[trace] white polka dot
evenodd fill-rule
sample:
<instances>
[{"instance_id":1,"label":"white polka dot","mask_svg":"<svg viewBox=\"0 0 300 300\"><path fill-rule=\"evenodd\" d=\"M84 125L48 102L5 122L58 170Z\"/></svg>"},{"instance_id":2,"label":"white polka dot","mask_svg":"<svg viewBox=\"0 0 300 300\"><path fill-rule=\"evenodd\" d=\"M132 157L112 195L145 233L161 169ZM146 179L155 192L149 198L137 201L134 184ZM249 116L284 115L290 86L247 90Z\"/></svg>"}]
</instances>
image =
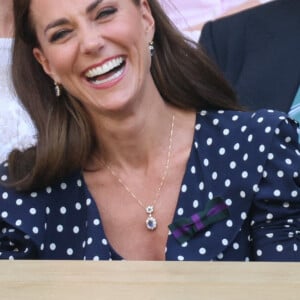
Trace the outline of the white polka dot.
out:
<instances>
[{"instance_id":1,"label":"white polka dot","mask_svg":"<svg viewBox=\"0 0 300 300\"><path fill-rule=\"evenodd\" d=\"M31 215L36 215L37 211L35 208L31 208L29 211Z\"/></svg>"},{"instance_id":2,"label":"white polka dot","mask_svg":"<svg viewBox=\"0 0 300 300\"><path fill-rule=\"evenodd\" d=\"M228 129L224 129L223 131L223 135L226 136L228 136L230 134L230 130Z\"/></svg>"},{"instance_id":3,"label":"white polka dot","mask_svg":"<svg viewBox=\"0 0 300 300\"><path fill-rule=\"evenodd\" d=\"M211 231L206 231L205 233L205 237L211 237Z\"/></svg>"},{"instance_id":4,"label":"white polka dot","mask_svg":"<svg viewBox=\"0 0 300 300\"><path fill-rule=\"evenodd\" d=\"M267 232L266 237L271 238L275 237L274 236L274 233L268 233Z\"/></svg>"},{"instance_id":5,"label":"white polka dot","mask_svg":"<svg viewBox=\"0 0 300 300\"><path fill-rule=\"evenodd\" d=\"M226 203L227 206L231 206L232 204L232 200L230 199L226 199L225 203Z\"/></svg>"},{"instance_id":6,"label":"white polka dot","mask_svg":"<svg viewBox=\"0 0 300 300\"><path fill-rule=\"evenodd\" d=\"M290 159L286 159L285 161L287 165L292 165L292 160Z\"/></svg>"},{"instance_id":7,"label":"white polka dot","mask_svg":"<svg viewBox=\"0 0 300 300\"><path fill-rule=\"evenodd\" d=\"M213 125L218 125L219 123L219 119L214 119L213 121Z\"/></svg>"},{"instance_id":8,"label":"white polka dot","mask_svg":"<svg viewBox=\"0 0 300 300\"><path fill-rule=\"evenodd\" d=\"M4 219L8 217L8 212L6 211L4 211L1 213L1 217L4 218Z\"/></svg>"},{"instance_id":9,"label":"white polka dot","mask_svg":"<svg viewBox=\"0 0 300 300\"><path fill-rule=\"evenodd\" d=\"M49 207L46 207L46 214L49 215L51 211Z\"/></svg>"},{"instance_id":10,"label":"white polka dot","mask_svg":"<svg viewBox=\"0 0 300 300\"><path fill-rule=\"evenodd\" d=\"M226 154L226 149L224 148L220 148L219 150L219 154L222 156Z\"/></svg>"},{"instance_id":11,"label":"white polka dot","mask_svg":"<svg viewBox=\"0 0 300 300\"><path fill-rule=\"evenodd\" d=\"M242 174L242 178L244 179L248 178L248 172L247 171L243 171Z\"/></svg>"},{"instance_id":12,"label":"white polka dot","mask_svg":"<svg viewBox=\"0 0 300 300\"><path fill-rule=\"evenodd\" d=\"M265 133L270 133L271 131L271 127L266 127L265 129Z\"/></svg>"},{"instance_id":13,"label":"white polka dot","mask_svg":"<svg viewBox=\"0 0 300 300\"><path fill-rule=\"evenodd\" d=\"M1 178L2 181L6 181L8 179L7 175L2 175Z\"/></svg>"},{"instance_id":14,"label":"white polka dot","mask_svg":"<svg viewBox=\"0 0 300 300\"><path fill-rule=\"evenodd\" d=\"M232 227L233 225L233 224L232 220L228 220L226 223L227 228L228 227Z\"/></svg>"},{"instance_id":15,"label":"white polka dot","mask_svg":"<svg viewBox=\"0 0 300 300\"><path fill-rule=\"evenodd\" d=\"M201 128L201 124L196 124L195 128L198 132Z\"/></svg>"},{"instance_id":16,"label":"white polka dot","mask_svg":"<svg viewBox=\"0 0 300 300\"><path fill-rule=\"evenodd\" d=\"M67 188L67 184L65 183L61 183L60 187L61 187L62 190L66 190Z\"/></svg>"},{"instance_id":17,"label":"white polka dot","mask_svg":"<svg viewBox=\"0 0 300 300\"><path fill-rule=\"evenodd\" d=\"M80 230L78 226L74 226L73 228L73 232L76 234L78 234Z\"/></svg>"},{"instance_id":18,"label":"white polka dot","mask_svg":"<svg viewBox=\"0 0 300 300\"><path fill-rule=\"evenodd\" d=\"M182 185L181 190L183 193L187 192L187 185L183 184L185 185Z\"/></svg>"},{"instance_id":19,"label":"white polka dot","mask_svg":"<svg viewBox=\"0 0 300 300\"><path fill-rule=\"evenodd\" d=\"M265 118L261 117L257 119L257 121L258 123L262 123L264 119Z\"/></svg>"},{"instance_id":20,"label":"white polka dot","mask_svg":"<svg viewBox=\"0 0 300 300\"><path fill-rule=\"evenodd\" d=\"M182 248L186 248L188 246L188 242L185 242L182 244L181 245Z\"/></svg>"},{"instance_id":21,"label":"white polka dot","mask_svg":"<svg viewBox=\"0 0 300 300\"><path fill-rule=\"evenodd\" d=\"M280 197L281 193L280 190L275 190L274 193L273 193L275 197Z\"/></svg>"},{"instance_id":22,"label":"white polka dot","mask_svg":"<svg viewBox=\"0 0 300 300\"><path fill-rule=\"evenodd\" d=\"M269 213L268 213L266 218L269 220L273 219L273 214Z\"/></svg>"},{"instance_id":23,"label":"white polka dot","mask_svg":"<svg viewBox=\"0 0 300 300\"><path fill-rule=\"evenodd\" d=\"M237 165L235 161L230 162L230 165L229 165L231 169L235 169Z\"/></svg>"},{"instance_id":24,"label":"white polka dot","mask_svg":"<svg viewBox=\"0 0 300 300\"><path fill-rule=\"evenodd\" d=\"M191 167L191 172L192 174L196 174L196 167L194 166Z\"/></svg>"},{"instance_id":25,"label":"white polka dot","mask_svg":"<svg viewBox=\"0 0 300 300\"><path fill-rule=\"evenodd\" d=\"M90 236L87 240L87 244L90 245L92 244L93 240Z\"/></svg>"},{"instance_id":26,"label":"white polka dot","mask_svg":"<svg viewBox=\"0 0 300 300\"><path fill-rule=\"evenodd\" d=\"M77 180L77 186L80 187L82 186L82 182L79 178L79 180Z\"/></svg>"},{"instance_id":27,"label":"white polka dot","mask_svg":"<svg viewBox=\"0 0 300 300\"><path fill-rule=\"evenodd\" d=\"M225 187L230 187L231 184L231 180L230 179L226 179L225 182Z\"/></svg>"},{"instance_id":28,"label":"white polka dot","mask_svg":"<svg viewBox=\"0 0 300 300\"><path fill-rule=\"evenodd\" d=\"M213 172L212 175L212 179L215 180L218 178L218 173L217 172Z\"/></svg>"},{"instance_id":29,"label":"white polka dot","mask_svg":"<svg viewBox=\"0 0 300 300\"><path fill-rule=\"evenodd\" d=\"M88 198L86 200L86 206L90 206L92 201L90 200L92 199Z\"/></svg>"},{"instance_id":30,"label":"white polka dot","mask_svg":"<svg viewBox=\"0 0 300 300\"><path fill-rule=\"evenodd\" d=\"M33 198L35 198L39 195L35 192L33 192L29 195Z\"/></svg>"},{"instance_id":31,"label":"white polka dot","mask_svg":"<svg viewBox=\"0 0 300 300\"><path fill-rule=\"evenodd\" d=\"M64 229L62 225L58 225L57 228L57 232L63 232Z\"/></svg>"},{"instance_id":32,"label":"white polka dot","mask_svg":"<svg viewBox=\"0 0 300 300\"><path fill-rule=\"evenodd\" d=\"M206 253L206 249L202 247L202 248L199 249L200 256L201 255L205 255Z\"/></svg>"},{"instance_id":33,"label":"white polka dot","mask_svg":"<svg viewBox=\"0 0 300 300\"><path fill-rule=\"evenodd\" d=\"M47 187L46 190L46 191L49 195L52 191L52 188L51 187Z\"/></svg>"},{"instance_id":34,"label":"white polka dot","mask_svg":"<svg viewBox=\"0 0 300 300\"><path fill-rule=\"evenodd\" d=\"M17 221L16 219L15 225L17 226L21 226L22 224L22 220L18 219Z\"/></svg>"},{"instance_id":35,"label":"white polka dot","mask_svg":"<svg viewBox=\"0 0 300 300\"><path fill-rule=\"evenodd\" d=\"M247 130L247 126L242 126L241 128L241 132L245 132Z\"/></svg>"},{"instance_id":36,"label":"white polka dot","mask_svg":"<svg viewBox=\"0 0 300 300\"><path fill-rule=\"evenodd\" d=\"M39 232L39 231L38 227L34 227L33 226L32 231L34 234L38 234Z\"/></svg>"},{"instance_id":37,"label":"white polka dot","mask_svg":"<svg viewBox=\"0 0 300 300\"><path fill-rule=\"evenodd\" d=\"M23 204L23 200L21 199L17 199L16 201L16 205L19 206L21 206Z\"/></svg>"},{"instance_id":38,"label":"white polka dot","mask_svg":"<svg viewBox=\"0 0 300 300\"><path fill-rule=\"evenodd\" d=\"M76 210L81 210L81 205L78 201L75 205Z\"/></svg>"},{"instance_id":39,"label":"white polka dot","mask_svg":"<svg viewBox=\"0 0 300 300\"><path fill-rule=\"evenodd\" d=\"M246 198L246 194L245 191L241 191L240 194L241 199L242 198Z\"/></svg>"},{"instance_id":40,"label":"white polka dot","mask_svg":"<svg viewBox=\"0 0 300 300\"><path fill-rule=\"evenodd\" d=\"M294 198L298 197L298 191L292 191L291 194L292 197Z\"/></svg>"},{"instance_id":41,"label":"white polka dot","mask_svg":"<svg viewBox=\"0 0 300 300\"><path fill-rule=\"evenodd\" d=\"M256 193L258 193L260 190L259 186L257 185L259 184L255 184L253 187L253 191Z\"/></svg>"},{"instance_id":42,"label":"white polka dot","mask_svg":"<svg viewBox=\"0 0 300 300\"><path fill-rule=\"evenodd\" d=\"M234 150L237 151L240 149L240 144L238 143L237 142L234 146Z\"/></svg>"},{"instance_id":43,"label":"white polka dot","mask_svg":"<svg viewBox=\"0 0 300 300\"><path fill-rule=\"evenodd\" d=\"M178 261L184 261L184 256L178 256L177 260L178 258Z\"/></svg>"},{"instance_id":44,"label":"white polka dot","mask_svg":"<svg viewBox=\"0 0 300 300\"><path fill-rule=\"evenodd\" d=\"M264 170L262 165L259 165L257 168L257 172L261 174Z\"/></svg>"},{"instance_id":45,"label":"white polka dot","mask_svg":"<svg viewBox=\"0 0 300 300\"><path fill-rule=\"evenodd\" d=\"M209 160L208 159L204 159L203 162L204 166L208 167L209 165Z\"/></svg>"},{"instance_id":46,"label":"white polka dot","mask_svg":"<svg viewBox=\"0 0 300 300\"><path fill-rule=\"evenodd\" d=\"M247 219L247 215L246 212L242 212L241 214L241 218L242 220L246 220Z\"/></svg>"},{"instance_id":47,"label":"white polka dot","mask_svg":"<svg viewBox=\"0 0 300 300\"><path fill-rule=\"evenodd\" d=\"M257 250L256 252L257 256L261 257L262 255L262 250Z\"/></svg>"},{"instance_id":48,"label":"white polka dot","mask_svg":"<svg viewBox=\"0 0 300 300\"><path fill-rule=\"evenodd\" d=\"M283 178L284 176L284 172L280 170L280 171L277 172L277 175L279 178Z\"/></svg>"},{"instance_id":49,"label":"white polka dot","mask_svg":"<svg viewBox=\"0 0 300 300\"><path fill-rule=\"evenodd\" d=\"M212 138L208 138L206 142L208 146L211 146L213 143L213 139Z\"/></svg>"},{"instance_id":50,"label":"white polka dot","mask_svg":"<svg viewBox=\"0 0 300 300\"><path fill-rule=\"evenodd\" d=\"M100 225L100 220L98 219L94 219L93 224L96 226Z\"/></svg>"},{"instance_id":51,"label":"white polka dot","mask_svg":"<svg viewBox=\"0 0 300 300\"><path fill-rule=\"evenodd\" d=\"M106 239L102 239L102 244L106 246L107 244L108 246L108 241Z\"/></svg>"},{"instance_id":52,"label":"white polka dot","mask_svg":"<svg viewBox=\"0 0 300 300\"><path fill-rule=\"evenodd\" d=\"M236 250L240 249L239 248L239 244L238 243L234 243L233 245L233 249Z\"/></svg>"},{"instance_id":53,"label":"white polka dot","mask_svg":"<svg viewBox=\"0 0 300 300\"><path fill-rule=\"evenodd\" d=\"M177 214L180 216L182 216L184 212L183 208L180 208L177 210Z\"/></svg>"},{"instance_id":54,"label":"white polka dot","mask_svg":"<svg viewBox=\"0 0 300 300\"><path fill-rule=\"evenodd\" d=\"M290 207L290 203L288 202L284 202L283 205L284 208L289 208Z\"/></svg>"},{"instance_id":55,"label":"white polka dot","mask_svg":"<svg viewBox=\"0 0 300 300\"><path fill-rule=\"evenodd\" d=\"M203 191L204 189L204 183L202 182L200 182L199 186L199 190Z\"/></svg>"},{"instance_id":56,"label":"white polka dot","mask_svg":"<svg viewBox=\"0 0 300 300\"><path fill-rule=\"evenodd\" d=\"M55 251L56 249L56 244L55 243L51 243L50 245L50 249L51 251Z\"/></svg>"},{"instance_id":57,"label":"white polka dot","mask_svg":"<svg viewBox=\"0 0 300 300\"><path fill-rule=\"evenodd\" d=\"M276 248L277 253L278 252L282 252L283 250L283 246L281 245L277 245Z\"/></svg>"},{"instance_id":58,"label":"white polka dot","mask_svg":"<svg viewBox=\"0 0 300 300\"><path fill-rule=\"evenodd\" d=\"M193 203L193 208L198 208L199 206L199 201L198 200L194 200Z\"/></svg>"},{"instance_id":59,"label":"white polka dot","mask_svg":"<svg viewBox=\"0 0 300 300\"><path fill-rule=\"evenodd\" d=\"M259 152L263 153L265 150L265 146L264 145L260 145L259 150Z\"/></svg>"},{"instance_id":60,"label":"white polka dot","mask_svg":"<svg viewBox=\"0 0 300 300\"><path fill-rule=\"evenodd\" d=\"M68 256L72 256L74 252L72 248L68 248L70 249L67 249L67 254Z\"/></svg>"},{"instance_id":61,"label":"white polka dot","mask_svg":"<svg viewBox=\"0 0 300 300\"><path fill-rule=\"evenodd\" d=\"M60 208L60 212L62 215L66 214L67 210L66 207L62 207Z\"/></svg>"},{"instance_id":62,"label":"white polka dot","mask_svg":"<svg viewBox=\"0 0 300 300\"><path fill-rule=\"evenodd\" d=\"M220 261L221 260L224 258L224 254L222 253L221 253L217 255L217 257Z\"/></svg>"},{"instance_id":63,"label":"white polka dot","mask_svg":"<svg viewBox=\"0 0 300 300\"><path fill-rule=\"evenodd\" d=\"M99 256L94 256L93 259L93 261L99 261L100 260Z\"/></svg>"},{"instance_id":64,"label":"white polka dot","mask_svg":"<svg viewBox=\"0 0 300 300\"><path fill-rule=\"evenodd\" d=\"M8 193L6 192L5 191L2 195L2 197L4 200L8 199Z\"/></svg>"},{"instance_id":65,"label":"white polka dot","mask_svg":"<svg viewBox=\"0 0 300 300\"><path fill-rule=\"evenodd\" d=\"M222 244L225 246L227 246L229 242L228 241L227 239L222 239Z\"/></svg>"}]
</instances>

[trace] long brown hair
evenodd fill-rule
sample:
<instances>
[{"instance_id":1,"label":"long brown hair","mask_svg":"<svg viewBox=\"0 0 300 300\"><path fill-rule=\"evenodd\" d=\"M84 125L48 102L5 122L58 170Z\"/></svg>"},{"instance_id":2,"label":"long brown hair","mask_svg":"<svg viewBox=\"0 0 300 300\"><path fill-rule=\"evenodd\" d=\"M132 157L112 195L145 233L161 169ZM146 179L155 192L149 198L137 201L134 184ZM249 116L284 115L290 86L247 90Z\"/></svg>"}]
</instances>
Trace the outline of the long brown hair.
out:
<instances>
[{"instance_id":1,"label":"long brown hair","mask_svg":"<svg viewBox=\"0 0 300 300\"><path fill-rule=\"evenodd\" d=\"M32 50L39 45L30 16L30 0L14 0L15 38L12 68L13 82L18 96L30 115L37 129L37 145L25 151L13 150L9 157L10 185L19 190L25 191L44 187L66 176L72 172L83 168L95 147L93 128L88 115L80 103L65 91L59 99L55 96L53 82L33 56ZM155 22L155 34L154 38L155 52L152 63L151 70L156 85L164 100L169 103L180 108L197 110L206 109L239 109L234 93L221 74L212 64L204 54L198 45L187 39L179 32L166 15L157 0L148 0ZM140 5L140 0L132 0L136 5Z\"/></svg>"}]
</instances>

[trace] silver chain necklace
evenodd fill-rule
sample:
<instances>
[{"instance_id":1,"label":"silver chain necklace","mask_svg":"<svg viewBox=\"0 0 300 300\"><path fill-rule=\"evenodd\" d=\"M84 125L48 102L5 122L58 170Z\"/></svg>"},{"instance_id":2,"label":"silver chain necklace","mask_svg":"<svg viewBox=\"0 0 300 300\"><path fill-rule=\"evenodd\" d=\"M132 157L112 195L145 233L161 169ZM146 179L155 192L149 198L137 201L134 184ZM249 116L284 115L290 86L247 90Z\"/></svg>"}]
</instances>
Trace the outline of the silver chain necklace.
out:
<instances>
[{"instance_id":1,"label":"silver chain necklace","mask_svg":"<svg viewBox=\"0 0 300 300\"><path fill-rule=\"evenodd\" d=\"M112 169L108 164L104 162L105 167L108 169L112 176L116 178L117 180L123 187L131 196L131 197L135 199L138 204L144 209L147 214L146 222L146 228L151 231L154 231L157 227L158 226L156 218L153 216L154 212L155 206L160 196L162 188L164 185L168 172L170 163L170 159L172 150L173 142L173 135L175 120L175 115L173 114L172 118L172 122L169 137L169 142L167 158L165 168L163 174L162 174L160 183L157 189L156 195L154 200L152 204L147 206L144 205L129 188L123 181Z\"/></svg>"}]
</instances>

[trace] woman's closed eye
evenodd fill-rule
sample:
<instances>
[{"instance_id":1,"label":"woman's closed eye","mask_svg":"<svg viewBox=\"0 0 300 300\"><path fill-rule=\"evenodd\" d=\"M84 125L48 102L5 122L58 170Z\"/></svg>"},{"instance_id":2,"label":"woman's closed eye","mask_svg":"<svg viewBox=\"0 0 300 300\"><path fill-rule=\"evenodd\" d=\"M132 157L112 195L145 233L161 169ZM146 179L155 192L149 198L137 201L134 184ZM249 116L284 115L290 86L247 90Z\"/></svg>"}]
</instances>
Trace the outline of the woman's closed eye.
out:
<instances>
[{"instance_id":1,"label":"woman's closed eye","mask_svg":"<svg viewBox=\"0 0 300 300\"><path fill-rule=\"evenodd\" d=\"M51 35L50 40L50 42L55 42L64 38L72 31L69 29L62 29L60 30L59 30Z\"/></svg>"},{"instance_id":2,"label":"woman's closed eye","mask_svg":"<svg viewBox=\"0 0 300 300\"><path fill-rule=\"evenodd\" d=\"M109 7L102 9L98 12L96 16L96 20L102 20L102 19L104 20L112 15L117 12L117 8L113 7Z\"/></svg>"}]
</instances>

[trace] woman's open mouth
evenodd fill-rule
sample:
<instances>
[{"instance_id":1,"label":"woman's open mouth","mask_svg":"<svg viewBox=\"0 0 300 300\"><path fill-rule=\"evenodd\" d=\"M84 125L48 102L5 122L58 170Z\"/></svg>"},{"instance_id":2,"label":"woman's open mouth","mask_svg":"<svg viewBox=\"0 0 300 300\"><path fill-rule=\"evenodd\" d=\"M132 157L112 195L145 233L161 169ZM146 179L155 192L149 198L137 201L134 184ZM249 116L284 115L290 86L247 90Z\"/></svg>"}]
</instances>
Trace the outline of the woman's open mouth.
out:
<instances>
[{"instance_id":1,"label":"woman's open mouth","mask_svg":"<svg viewBox=\"0 0 300 300\"><path fill-rule=\"evenodd\" d=\"M89 83L91 83L98 86L106 84L111 82L112 83L114 82L122 76L126 62L124 57L120 56L107 61L101 65L90 69L84 73L85 77Z\"/></svg>"}]
</instances>

